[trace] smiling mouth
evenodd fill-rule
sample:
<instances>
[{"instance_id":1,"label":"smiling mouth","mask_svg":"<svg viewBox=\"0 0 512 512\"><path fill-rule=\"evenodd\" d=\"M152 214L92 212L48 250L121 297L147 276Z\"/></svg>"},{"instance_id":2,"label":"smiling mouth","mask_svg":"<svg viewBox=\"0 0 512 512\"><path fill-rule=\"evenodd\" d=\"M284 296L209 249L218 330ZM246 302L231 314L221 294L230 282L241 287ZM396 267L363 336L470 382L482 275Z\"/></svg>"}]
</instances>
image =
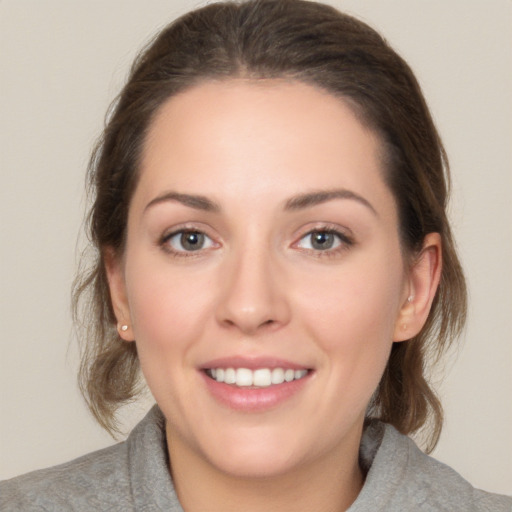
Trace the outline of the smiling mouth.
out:
<instances>
[{"instance_id":1,"label":"smiling mouth","mask_svg":"<svg viewBox=\"0 0 512 512\"><path fill-rule=\"evenodd\" d=\"M239 387L263 388L303 379L309 374L310 370L304 369L299 370L279 368L262 368L254 370L243 368L213 368L205 370L206 375L215 381Z\"/></svg>"}]
</instances>

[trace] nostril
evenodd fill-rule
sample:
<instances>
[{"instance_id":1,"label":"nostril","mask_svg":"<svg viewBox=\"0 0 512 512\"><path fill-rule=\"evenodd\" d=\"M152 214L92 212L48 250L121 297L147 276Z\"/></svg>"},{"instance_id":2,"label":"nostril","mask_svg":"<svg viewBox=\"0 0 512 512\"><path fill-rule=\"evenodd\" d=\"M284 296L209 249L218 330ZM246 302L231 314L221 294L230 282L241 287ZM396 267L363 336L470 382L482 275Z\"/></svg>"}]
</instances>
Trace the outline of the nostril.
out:
<instances>
[{"instance_id":1,"label":"nostril","mask_svg":"<svg viewBox=\"0 0 512 512\"><path fill-rule=\"evenodd\" d=\"M231 328L235 327L240 328L246 332L254 333L262 329L264 330L273 328L279 323L274 319L270 319L260 322L241 319L235 320L229 318L225 318L222 322L226 328Z\"/></svg>"},{"instance_id":2,"label":"nostril","mask_svg":"<svg viewBox=\"0 0 512 512\"><path fill-rule=\"evenodd\" d=\"M273 319L269 319L267 320L262 322L257 326L257 330L261 330L265 331L270 330L274 330L279 324L278 320Z\"/></svg>"}]
</instances>

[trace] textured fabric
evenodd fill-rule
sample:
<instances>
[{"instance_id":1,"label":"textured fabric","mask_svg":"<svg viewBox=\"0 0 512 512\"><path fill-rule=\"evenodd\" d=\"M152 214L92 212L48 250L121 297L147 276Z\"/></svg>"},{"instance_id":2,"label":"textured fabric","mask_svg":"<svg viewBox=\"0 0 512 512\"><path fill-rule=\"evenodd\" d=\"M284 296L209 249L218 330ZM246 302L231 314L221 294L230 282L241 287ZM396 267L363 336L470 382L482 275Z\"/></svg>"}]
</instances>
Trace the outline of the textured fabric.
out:
<instances>
[{"instance_id":1,"label":"textured fabric","mask_svg":"<svg viewBox=\"0 0 512 512\"><path fill-rule=\"evenodd\" d=\"M99 511L120 512L142 511L147 512L159 511L174 512L183 512L176 496L168 470L164 431L164 419L159 409L155 406L135 428L126 441L55 467L34 472L0 483L0 512L28 512L37 511L60 512L66 511L89 512Z\"/></svg>"},{"instance_id":2,"label":"textured fabric","mask_svg":"<svg viewBox=\"0 0 512 512\"><path fill-rule=\"evenodd\" d=\"M475 489L454 470L422 452L410 438L401 434L392 426L377 422L370 425L365 432L361 447L361 456L370 467L362 491L347 512L402 511L440 512L512 512L512 498ZM371 446L365 458L364 450L368 444L374 445L379 437L381 441L376 451Z\"/></svg>"},{"instance_id":3,"label":"textured fabric","mask_svg":"<svg viewBox=\"0 0 512 512\"><path fill-rule=\"evenodd\" d=\"M0 508L1 512L64 511L90 512L94 511L183 512L175 493L168 469L163 415L156 405L124 442L52 468L34 472L0 483ZM360 450L360 461L363 468L368 468L365 485L348 512L402 511L490 512L512 512L512 498L476 490L453 470L422 453L409 438L400 434L391 426L374 421L365 431Z\"/></svg>"}]
</instances>

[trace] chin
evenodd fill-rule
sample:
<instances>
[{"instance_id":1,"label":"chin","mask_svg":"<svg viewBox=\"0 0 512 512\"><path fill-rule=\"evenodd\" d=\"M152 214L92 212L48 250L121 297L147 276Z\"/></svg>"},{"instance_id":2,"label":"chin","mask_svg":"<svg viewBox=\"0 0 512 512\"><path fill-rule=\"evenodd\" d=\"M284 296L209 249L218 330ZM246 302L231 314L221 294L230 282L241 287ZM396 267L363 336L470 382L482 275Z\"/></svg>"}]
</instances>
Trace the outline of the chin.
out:
<instances>
[{"instance_id":1,"label":"chin","mask_svg":"<svg viewBox=\"0 0 512 512\"><path fill-rule=\"evenodd\" d=\"M223 473L235 478L248 479L258 479L273 478L285 475L291 473L298 466L298 462L291 458L283 457L283 454L277 451L270 455L266 453L245 454L244 456L237 452L236 457L224 456L221 460L211 461L214 466Z\"/></svg>"},{"instance_id":2,"label":"chin","mask_svg":"<svg viewBox=\"0 0 512 512\"><path fill-rule=\"evenodd\" d=\"M262 478L282 475L291 471L301 463L301 442L296 438L291 437L289 429L271 428L267 425L253 425L240 425L231 429L224 424L224 428L211 428L209 435L201 438L203 442L196 446L195 450L197 455L219 471L232 477L247 478ZM216 435L212 437L212 431L216 430Z\"/></svg>"}]
</instances>

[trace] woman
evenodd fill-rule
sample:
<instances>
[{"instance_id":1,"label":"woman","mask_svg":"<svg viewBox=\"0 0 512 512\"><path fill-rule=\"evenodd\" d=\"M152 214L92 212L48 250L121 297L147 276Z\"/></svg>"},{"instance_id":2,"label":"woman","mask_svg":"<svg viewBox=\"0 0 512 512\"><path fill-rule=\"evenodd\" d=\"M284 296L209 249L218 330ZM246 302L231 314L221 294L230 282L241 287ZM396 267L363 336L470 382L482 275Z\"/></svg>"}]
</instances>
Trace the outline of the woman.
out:
<instances>
[{"instance_id":1,"label":"woman","mask_svg":"<svg viewBox=\"0 0 512 512\"><path fill-rule=\"evenodd\" d=\"M423 429L432 448L441 429L441 406L425 378L424 365L442 352L464 324L465 288L445 212L447 194L445 153L414 77L405 63L368 26L319 4L294 1L265 1L240 4L215 4L185 16L167 28L137 60L91 162L91 182L96 196L89 223L98 254L96 265L76 286L77 303L90 292L89 326L81 383L91 409L103 427L115 429L115 408L136 396L139 365L158 405L134 431L127 442L60 467L6 482L0 489L5 509L75 509L248 510L370 510L510 510L510 499L477 491L453 471L425 456L404 435Z\"/></svg>"}]
</instances>

